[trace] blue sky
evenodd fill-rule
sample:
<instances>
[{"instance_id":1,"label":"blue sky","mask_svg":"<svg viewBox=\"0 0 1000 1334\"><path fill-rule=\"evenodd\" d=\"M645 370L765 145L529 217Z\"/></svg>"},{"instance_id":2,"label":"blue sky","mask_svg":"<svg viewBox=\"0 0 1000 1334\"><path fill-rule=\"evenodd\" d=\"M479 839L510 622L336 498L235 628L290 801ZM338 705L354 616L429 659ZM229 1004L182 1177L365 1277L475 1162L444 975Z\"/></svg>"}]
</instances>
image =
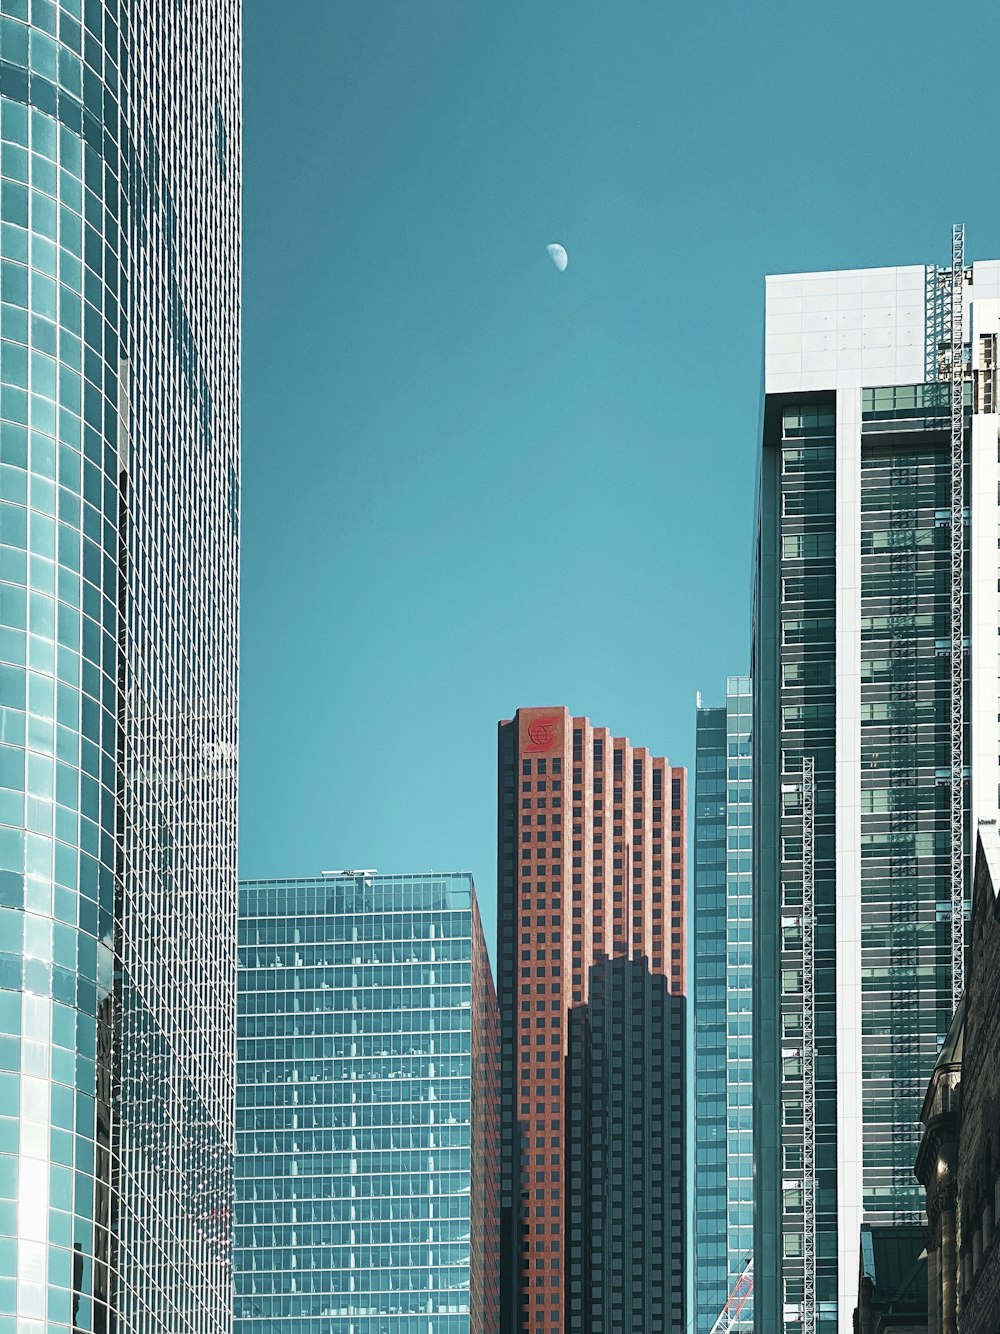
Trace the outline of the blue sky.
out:
<instances>
[{"instance_id":1,"label":"blue sky","mask_svg":"<svg viewBox=\"0 0 1000 1334\"><path fill-rule=\"evenodd\" d=\"M972 259L1000 253L1000 188L986 158L972 90L949 123L946 12L924 3L661 3L513 0L492 6L461 0L300 0L289 6L253 0L245 8L245 282L241 777L241 874L310 874L331 867L472 869L491 932L494 924L496 722L521 705L562 703L682 764L693 761L695 691L721 702L726 674L747 669L764 273L948 260L951 220L964 220ZM985 7L961 54L964 89L991 88L1000 14ZM544 251L552 240L567 246L570 268L559 275Z\"/></svg>"}]
</instances>

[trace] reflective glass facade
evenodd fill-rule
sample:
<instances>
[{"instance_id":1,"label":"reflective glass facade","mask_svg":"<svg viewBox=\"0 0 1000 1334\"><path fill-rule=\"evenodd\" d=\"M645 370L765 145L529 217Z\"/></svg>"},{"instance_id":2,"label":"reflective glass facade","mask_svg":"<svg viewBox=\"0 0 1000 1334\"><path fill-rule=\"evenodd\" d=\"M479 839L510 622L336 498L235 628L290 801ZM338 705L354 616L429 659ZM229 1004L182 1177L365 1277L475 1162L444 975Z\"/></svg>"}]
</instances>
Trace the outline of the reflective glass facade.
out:
<instances>
[{"instance_id":1,"label":"reflective glass facade","mask_svg":"<svg viewBox=\"0 0 1000 1334\"><path fill-rule=\"evenodd\" d=\"M566 1156L569 1193L567 1329L597 1334L619 1334L627 1329L642 1334L670 1334L685 1327L684 1280L686 1191L684 1177L684 1041L686 997L670 994L664 978L651 972L645 959L599 959L590 969L589 1004L571 1009L567 1070L568 1126Z\"/></svg>"},{"instance_id":2,"label":"reflective glass facade","mask_svg":"<svg viewBox=\"0 0 1000 1334\"><path fill-rule=\"evenodd\" d=\"M748 677L728 678L726 707L698 708L696 749L694 934L695 940L695 1147L694 1256L698 1329L708 1334L737 1284L753 1247L752 1078L752 782L750 749L751 695ZM752 1296L742 1303L734 1331L752 1329Z\"/></svg>"},{"instance_id":3,"label":"reflective glass facade","mask_svg":"<svg viewBox=\"0 0 1000 1334\"><path fill-rule=\"evenodd\" d=\"M240 892L236 1278L237 1329L243 1334L266 1334L279 1325L290 1334L495 1334L498 1329L497 1124L498 1016L471 876L432 874L412 876L340 875L307 880L246 882Z\"/></svg>"},{"instance_id":4,"label":"reflective glass facade","mask_svg":"<svg viewBox=\"0 0 1000 1334\"><path fill-rule=\"evenodd\" d=\"M228 1205L232 1180L235 911L240 115L238 6L224 3L175 10L150 3L8 0L0 17L0 920L0 1331L224 1331L231 1327Z\"/></svg>"},{"instance_id":5,"label":"reflective glass facade","mask_svg":"<svg viewBox=\"0 0 1000 1334\"><path fill-rule=\"evenodd\" d=\"M694 1267L696 1326L697 1334L709 1334L725 1302L728 1291L726 1169L727 1158L726 1107L726 708L697 708L694 822L694 885L692 898L694 943L694 1080L695 1090Z\"/></svg>"},{"instance_id":6,"label":"reflective glass facade","mask_svg":"<svg viewBox=\"0 0 1000 1334\"><path fill-rule=\"evenodd\" d=\"M921 1198L913 1177L922 1097L951 1019L960 978L964 919L952 922L968 895L969 830L977 818L996 819L998 799L998 471L997 360L1000 263L986 260L953 273L928 266L769 278L753 669L754 932L753 953L755 1216L755 1309L761 1328L797 1334L849 1334L857 1292L857 1248L861 1225L909 1225L920 1218ZM951 423L951 327L960 315L964 408Z\"/></svg>"},{"instance_id":7,"label":"reflective glass facade","mask_svg":"<svg viewBox=\"0 0 1000 1334\"><path fill-rule=\"evenodd\" d=\"M923 1077L933 1064L952 1011L948 919L942 909L949 899L948 787L934 776L948 765L950 656L935 649L949 635L949 527L938 520L949 501L950 460L941 393L938 419L928 422L915 389L909 397L913 411L875 418L875 392L862 393L860 484L860 870L864 1083L863 1208L868 1222L912 1222L920 1216L919 1188L913 1178ZM803 1291L803 1135L809 1132L802 1080L802 754L812 754L815 768L815 950L816 1066L815 1102L818 1329L836 1329L838 1200L837 1127L836 637L836 403L823 400L782 406L779 489L784 516L779 550L782 612L779 733L783 768L778 816L781 896L777 923L780 955L780 1099L782 1183L780 1218L784 1301L792 1332Z\"/></svg>"},{"instance_id":8,"label":"reflective glass facade","mask_svg":"<svg viewBox=\"0 0 1000 1334\"><path fill-rule=\"evenodd\" d=\"M727 680L726 840L727 852L726 902L726 1014L727 1259L729 1291L733 1291L753 1250L753 1142L752 983L753 894L752 885L752 764L751 752L752 694L750 678L739 676ZM748 1334L753 1327L753 1294L743 1301L738 1318L731 1327L734 1334Z\"/></svg>"}]
</instances>

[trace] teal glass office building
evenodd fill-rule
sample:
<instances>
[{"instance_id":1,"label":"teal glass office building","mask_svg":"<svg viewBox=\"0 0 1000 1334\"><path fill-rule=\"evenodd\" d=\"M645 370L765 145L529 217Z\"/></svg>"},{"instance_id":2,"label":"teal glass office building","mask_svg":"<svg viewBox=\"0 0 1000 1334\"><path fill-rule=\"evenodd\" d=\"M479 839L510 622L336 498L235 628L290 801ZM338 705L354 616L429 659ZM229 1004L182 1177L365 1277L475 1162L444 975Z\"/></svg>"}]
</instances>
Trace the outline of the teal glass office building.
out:
<instances>
[{"instance_id":1,"label":"teal glass office building","mask_svg":"<svg viewBox=\"0 0 1000 1334\"><path fill-rule=\"evenodd\" d=\"M997 816L1000 751L998 744L998 480L997 343L1000 336L1000 262L964 263L958 232L952 264L777 276L767 279L765 384L753 665L754 834L755 1306L759 1328L791 1334L852 1334L861 1225L914 1224L924 1216L914 1173L922 1099L962 987L971 828Z\"/></svg>"},{"instance_id":2,"label":"teal glass office building","mask_svg":"<svg viewBox=\"0 0 1000 1334\"><path fill-rule=\"evenodd\" d=\"M472 878L465 873L385 876L347 872L307 879L244 882L240 887L236 1237L236 1327L239 1334L267 1334L279 1327L290 1334L497 1334L499 1325L498 1128L499 1019Z\"/></svg>"},{"instance_id":3,"label":"teal glass office building","mask_svg":"<svg viewBox=\"0 0 1000 1334\"><path fill-rule=\"evenodd\" d=\"M71 1330L222 1334L231 1329L231 1222L236 891L235 826L237 690L240 278L240 13L235 0L194 9L139 0L4 0L0 24L0 1332L67 1334Z\"/></svg>"},{"instance_id":4,"label":"teal glass office building","mask_svg":"<svg viewBox=\"0 0 1000 1334\"><path fill-rule=\"evenodd\" d=\"M751 691L749 677L728 677L725 707L697 707L694 832L695 846L693 907L695 1012L695 1087L694 1272L697 1331L709 1334L732 1293L730 1329L742 1333L753 1329L753 1301L745 1271L753 1250L752 1069L752 833Z\"/></svg>"}]
</instances>

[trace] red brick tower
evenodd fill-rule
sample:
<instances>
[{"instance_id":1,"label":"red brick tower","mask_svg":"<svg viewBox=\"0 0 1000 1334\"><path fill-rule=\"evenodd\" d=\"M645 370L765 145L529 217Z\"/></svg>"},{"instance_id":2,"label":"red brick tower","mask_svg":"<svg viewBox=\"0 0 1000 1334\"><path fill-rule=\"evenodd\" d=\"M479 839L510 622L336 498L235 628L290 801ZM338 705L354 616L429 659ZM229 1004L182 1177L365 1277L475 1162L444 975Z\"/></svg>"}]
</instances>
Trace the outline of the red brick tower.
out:
<instances>
[{"instance_id":1,"label":"red brick tower","mask_svg":"<svg viewBox=\"0 0 1000 1334\"><path fill-rule=\"evenodd\" d=\"M686 773L557 706L522 710L499 726L498 853L498 993L501 1013L502 1235L501 1328L504 1334L564 1334L567 1218L564 1177L566 1136L564 1077L571 1008L587 1004L590 966L606 957L644 960L651 974L664 976L672 996L685 992Z\"/></svg>"}]
</instances>

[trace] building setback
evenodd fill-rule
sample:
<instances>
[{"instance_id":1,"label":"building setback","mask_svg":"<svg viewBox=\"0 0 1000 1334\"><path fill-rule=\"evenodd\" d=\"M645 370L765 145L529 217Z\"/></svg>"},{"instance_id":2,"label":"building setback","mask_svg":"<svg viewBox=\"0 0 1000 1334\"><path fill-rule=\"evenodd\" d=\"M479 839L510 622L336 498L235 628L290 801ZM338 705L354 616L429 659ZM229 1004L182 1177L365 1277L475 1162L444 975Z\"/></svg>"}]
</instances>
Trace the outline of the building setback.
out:
<instances>
[{"instance_id":1,"label":"building setback","mask_svg":"<svg viewBox=\"0 0 1000 1334\"><path fill-rule=\"evenodd\" d=\"M0 1260L0 1327L39 1334L74 1330L224 1334L231 1329L231 1224L236 893L241 125L240 8L236 0L202 0L186 5L63 2L5 7L0 82L2 309L0 313Z\"/></svg>"},{"instance_id":2,"label":"building setback","mask_svg":"<svg viewBox=\"0 0 1000 1334\"><path fill-rule=\"evenodd\" d=\"M754 1026L756 1201L754 1302L761 1329L848 1334L855 1300L860 1227L919 1222L923 1200L911 1174L924 1084L947 1031L962 984L971 820L996 814L998 795L998 433L996 373L1000 309L1000 262L964 263L961 229L956 229L951 269L931 265L780 276L767 279L765 392L753 657L755 849Z\"/></svg>"},{"instance_id":3,"label":"building setback","mask_svg":"<svg viewBox=\"0 0 1000 1334\"><path fill-rule=\"evenodd\" d=\"M302 1334L342 1330L347 1334L498 1334L498 1012L472 879L467 873L383 876L365 872L342 872L311 879L249 881L240 887L236 1237L236 1328L239 1334L264 1334L286 1324Z\"/></svg>"},{"instance_id":4,"label":"building setback","mask_svg":"<svg viewBox=\"0 0 1000 1334\"><path fill-rule=\"evenodd\" d=\"M684 1218L685 772L561 708L523 709L499 727L498 810L498 989L501 1017L501 1327L504 1333L560 1334L586 1315L588 1331L666 1331L684 1327ZM626 1180L645 1185L633 1195Z\"/></svg>"},{"instance_id":5,"label":"building setback","mask_svg":"<svg viewBox=\"0 0 1000 1334\"><path fill-rule=\"evenodd\" d=\"M694 947L694 1101L695 1151L693 1251L696 1331L709 1334L732 1292L733 1334L753 1328L753 1302L748 1274L741 1283L752 1248L753 1204L752 1139L752 876L751 689L748 677L729 677L725 707L697 709L694 833L694 882L692 900Z\"/></svg>"}]
</instances>

